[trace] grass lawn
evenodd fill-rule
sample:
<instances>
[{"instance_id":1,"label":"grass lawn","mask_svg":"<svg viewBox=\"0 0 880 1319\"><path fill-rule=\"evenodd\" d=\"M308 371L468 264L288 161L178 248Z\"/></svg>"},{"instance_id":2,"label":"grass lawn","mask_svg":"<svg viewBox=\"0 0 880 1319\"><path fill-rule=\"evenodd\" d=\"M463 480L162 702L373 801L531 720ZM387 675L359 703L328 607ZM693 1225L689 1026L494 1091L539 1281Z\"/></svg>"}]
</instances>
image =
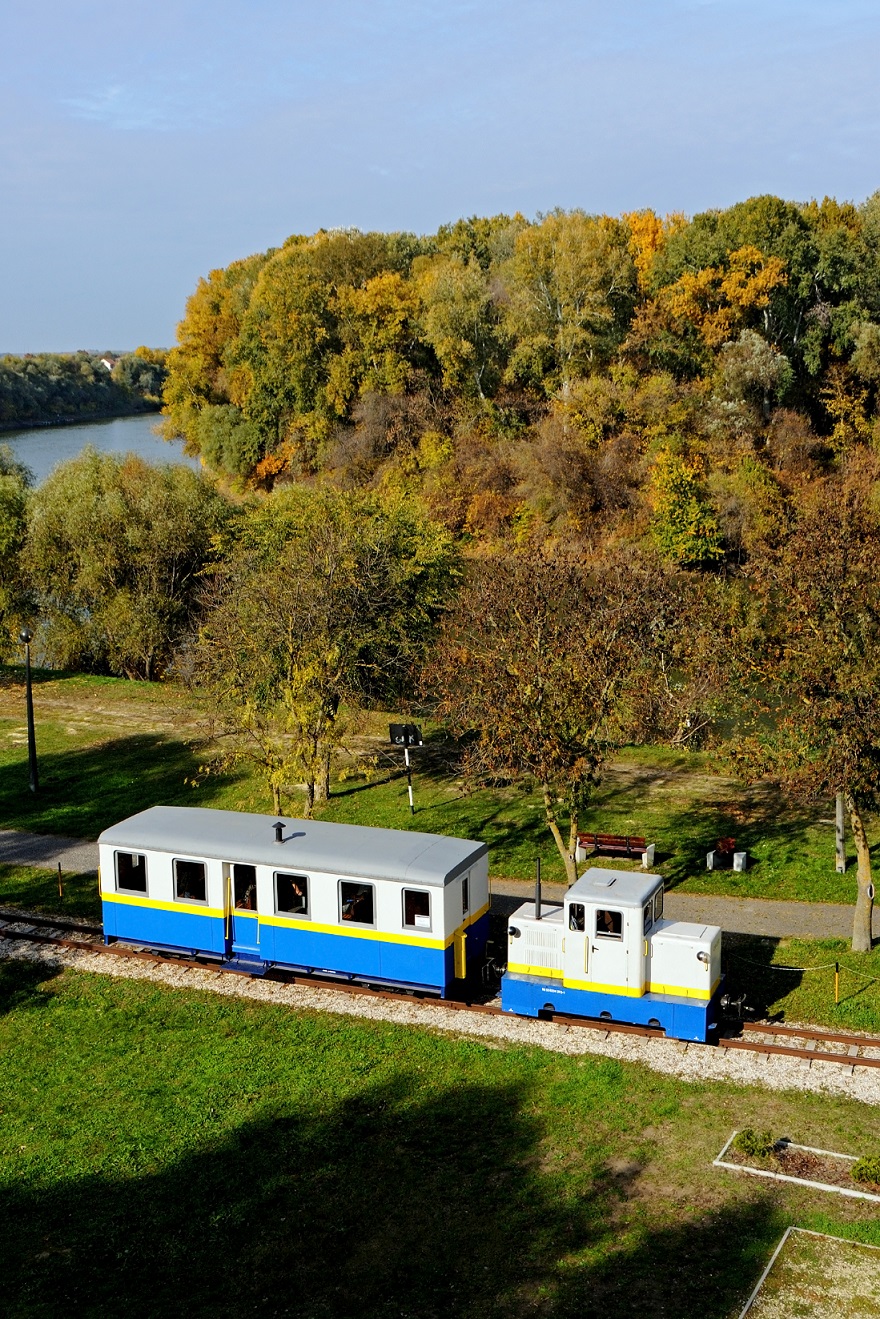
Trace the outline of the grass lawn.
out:
<instances>
[{"instance_id":1,"label":"grass lawn","mask_svg":"<svg viewBox=\"0 0 880 1319\"><path fill-rule=\"evenodd\" d=\"M170 685L40 672L35 690L41 792L28 793L26 739L20 669L0 668L0 826L93 838L107 825L151 804L188 804L265 812L271 799L258 779L243 770L235 774L200 776L200 767L210 761L212 749L206 738L207 717L189 695ZM856 890L854 861L845 876L835 875L831 803L821 818L787 809L771 785L745 787L715 772L707 756L661 748L627 748L608 769L583 820L584 828L643 835L658 846L656 867L669 885L684 892L853 903ZM517 787L467 793L447 763L441 738L414 754L416 815L410 817L405 778L392 767L400 758L386 744L388 715L377 713L369 716L362 746L380 753L381 764L374 779L352 776L335 782L333 798L320 812L328 819L481 838L489 844L493 876L532 879L535 856L541 856L547 882L565 878L536 795ZM705 855L718 837L733 836L755 861L747 873L705 871ZM301 797L293 791L286 805L290 815L302 812ZM877 821L868 821L872 836L877 836Z\"/></svg>"},{"instance_id":2,"label":"grass lawn","mask_svg":"<svg viewBox=\"0 0 880 1319\"><path fill-rule=\"evenodd\" d=\"M879 1147L880 1111L835 1098L684 1084L634 1066L458 1040L422 1030L330 1017L68 971L53 978L31 963L0 962L0 1260L5 1314L17 1319L57 1316L284 1315L298 1319L498 1317L731 1319L747 1296L789 1222L879 1244L880 1226L872 1209L780 1183L765 1187L708 1166L732 1129L748 1125L782 1131L800 1142L859 1154Z\"/></svg>"}]
</instances>

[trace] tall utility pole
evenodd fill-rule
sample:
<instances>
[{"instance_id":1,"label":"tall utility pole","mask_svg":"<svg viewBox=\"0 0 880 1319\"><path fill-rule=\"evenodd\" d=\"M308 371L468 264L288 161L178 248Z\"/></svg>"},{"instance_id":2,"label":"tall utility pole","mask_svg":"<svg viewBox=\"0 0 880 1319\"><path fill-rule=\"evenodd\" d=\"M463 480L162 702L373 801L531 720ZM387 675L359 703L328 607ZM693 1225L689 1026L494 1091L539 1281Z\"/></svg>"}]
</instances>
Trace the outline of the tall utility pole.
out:
<instances>
[{"instance_id":1,"label":"tall utility pole","mask_svg":"<svg viewBox=\"0 0 880 1319\"><path fill-rule=\"evenodd\" d=\"M34 793L38 791L38 775L36 751L30 652L31 632L25 628L20 632L20 638L25 646L26 672L26 702L28 747L29 781L30 791Z\"/></svg>"}]
</instances>

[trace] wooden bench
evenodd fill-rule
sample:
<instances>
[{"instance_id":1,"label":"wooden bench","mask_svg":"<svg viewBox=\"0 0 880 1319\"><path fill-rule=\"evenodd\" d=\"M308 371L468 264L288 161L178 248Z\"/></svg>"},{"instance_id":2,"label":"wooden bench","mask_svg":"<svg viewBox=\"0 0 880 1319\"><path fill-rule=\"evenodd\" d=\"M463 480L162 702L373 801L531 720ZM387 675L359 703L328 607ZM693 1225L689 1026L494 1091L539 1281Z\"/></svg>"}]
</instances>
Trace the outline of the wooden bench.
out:
<instances>
[{"instance_id":1,"label":"wooden bench","mask_svg":"<svg viewBox=\"0 0 880 1319\"><path fill-rule=\"evenodd\" d=\"M578 834L576 860L584 860L588 855L599 853L633 858L640 857L644 868L648 868L654 862L655 844L647 844L644 837L630 836L621 836L604 833L594 833L584 832Z\"/></svg>"}]
</instances>

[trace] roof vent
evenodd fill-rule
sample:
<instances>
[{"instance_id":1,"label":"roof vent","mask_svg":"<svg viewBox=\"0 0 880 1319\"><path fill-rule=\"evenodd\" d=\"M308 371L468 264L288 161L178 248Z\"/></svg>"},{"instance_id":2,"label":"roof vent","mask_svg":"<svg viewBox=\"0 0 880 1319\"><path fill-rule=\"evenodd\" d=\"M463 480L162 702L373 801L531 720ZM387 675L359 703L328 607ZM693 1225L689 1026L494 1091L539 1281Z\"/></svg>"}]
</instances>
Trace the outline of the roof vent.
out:
<instances>
[{"instance_id":1,"label":"roof vent","mask_svg":"<svg viewBox=\"0 0 880 1319\"><path fill-rule=\"evenodd\" d=\"M616 876L611 876L613 877L599 879L595 881L597 887L601 887L610 888L616 881Z\"/></svg>"},{"instance_id":2,"label":"roof vent","mask_svg":"<svg viewBox=\"0 0 880 1319\"><path fill-rule=\"evenodd\" d=\"M283 843L284 839L283 840L284 824L281 822L277 822L273 825L275 833L275 843Z\"/></svg>"}]
</instances>

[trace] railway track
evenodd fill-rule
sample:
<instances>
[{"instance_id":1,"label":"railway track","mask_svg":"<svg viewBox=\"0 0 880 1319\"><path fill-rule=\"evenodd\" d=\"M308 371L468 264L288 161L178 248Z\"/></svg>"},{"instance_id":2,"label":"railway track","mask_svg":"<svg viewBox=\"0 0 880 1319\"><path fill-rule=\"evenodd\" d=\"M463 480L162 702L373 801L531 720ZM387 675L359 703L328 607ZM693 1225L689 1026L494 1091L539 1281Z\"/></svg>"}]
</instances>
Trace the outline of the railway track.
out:
<instances>
[{"instance_id":1,"label":"railway track","mask_svg":"<svg viewBox=\"0 0 880 1319\"><path fill-rule=\"evenodd\" d=\"M761 1055L770 1060L775 1057L836 1064L848 1068L880 1068L880 1037L764 1022L743 1022L724 1032L718 1040L719 1049L742 1050ZM102 927L0 908L0 938L144 961L163 966L191 966L240 977L250 974L208 957L165 954L122 944L104 945ZM493 1003L435 998L327 977L303 974L270 967L259 979L291 985L300 985L397 1002L411 1002L415 999L447 1009L511 1018ZM609 1021L588 1019L556 1013L549 1020L560 1027L590 1030L604 1035L621 1034L665 1040L663 1030ZM690 1047L687 1042L678 1042L683 1049Z\"/></svg>"}]
</instances>

